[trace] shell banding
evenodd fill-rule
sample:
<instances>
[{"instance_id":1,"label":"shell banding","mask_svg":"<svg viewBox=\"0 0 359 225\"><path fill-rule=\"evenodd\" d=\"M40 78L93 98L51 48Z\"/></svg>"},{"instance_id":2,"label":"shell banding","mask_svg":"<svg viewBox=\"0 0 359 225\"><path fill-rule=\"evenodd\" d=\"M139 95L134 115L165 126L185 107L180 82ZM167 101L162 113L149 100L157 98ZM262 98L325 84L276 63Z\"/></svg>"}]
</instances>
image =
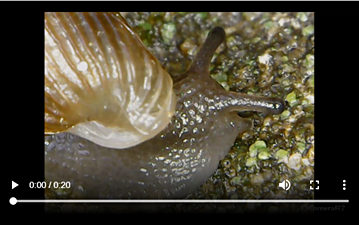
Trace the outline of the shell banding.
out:
<instances>
[{"instance_id":1,"label":"shell banding","mask_svg":"<svg viewBox=\"0 0 359 225\"><path fill-rule=\"evenodd\" d=\"M61 132L70 132L87 139L97 144L105 147L123 149L139 144L153 137L166 127L170 121L176 106L176 98L172 89L173 81L169 74L164 70L159 62L147 49L121 16L114 13L54 13L46 12L45 17L45 134L51 134Z\"/></svg>"}]
</instances>

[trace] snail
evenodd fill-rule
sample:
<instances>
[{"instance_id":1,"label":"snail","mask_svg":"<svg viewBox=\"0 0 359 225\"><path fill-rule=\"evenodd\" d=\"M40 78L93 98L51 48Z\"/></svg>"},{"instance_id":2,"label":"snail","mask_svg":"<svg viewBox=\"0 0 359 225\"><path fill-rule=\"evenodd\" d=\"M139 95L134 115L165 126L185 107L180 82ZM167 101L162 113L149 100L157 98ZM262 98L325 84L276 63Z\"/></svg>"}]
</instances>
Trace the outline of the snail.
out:
<instances>
[{"instance_id":1,"label":"snail","mask_svg":"<svg viewBox=\"0 0 359 225\"><path fill-rule=\"evenodd\" d=\"M71 197L82 198L147 199L152 198L184 198L205 182L216 170L219 162L229 151L238 135L252 128L251 119L240 117L237 113L243 111L255 111L267 114L280 114L284 109L284 101L278 98L263 97L228 91L210 77L209 70L211 59L216 49L225 39L225 31L218 26L211 30L196 56L184 74L174 80L161 66L158 61L145 47L127 24L123 18L112 13L45 13L45 181L71 181Z\"/></svg>"}]
</instances>

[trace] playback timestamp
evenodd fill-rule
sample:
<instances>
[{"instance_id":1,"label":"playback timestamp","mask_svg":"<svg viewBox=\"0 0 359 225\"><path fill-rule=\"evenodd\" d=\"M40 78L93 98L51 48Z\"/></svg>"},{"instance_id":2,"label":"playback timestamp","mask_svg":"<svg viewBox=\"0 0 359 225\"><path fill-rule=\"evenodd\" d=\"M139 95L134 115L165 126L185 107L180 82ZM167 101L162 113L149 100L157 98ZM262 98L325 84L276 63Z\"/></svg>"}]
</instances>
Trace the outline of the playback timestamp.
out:
<instances>
[{"instance_id":1,"label":"playback timestamp","mask_svg":"<svg viewBox=\"0 0 359 225\"><path fill-rule=\"evenodd\" d=\"M29 187L32 189L39 189L52 188L59 189L57 188L63 189L67 189L71 188L71 182L67 181L51 181L47 182L43 181L39 181L35 182L31 181L29 183Z\"/></svg>"}]
</instances>

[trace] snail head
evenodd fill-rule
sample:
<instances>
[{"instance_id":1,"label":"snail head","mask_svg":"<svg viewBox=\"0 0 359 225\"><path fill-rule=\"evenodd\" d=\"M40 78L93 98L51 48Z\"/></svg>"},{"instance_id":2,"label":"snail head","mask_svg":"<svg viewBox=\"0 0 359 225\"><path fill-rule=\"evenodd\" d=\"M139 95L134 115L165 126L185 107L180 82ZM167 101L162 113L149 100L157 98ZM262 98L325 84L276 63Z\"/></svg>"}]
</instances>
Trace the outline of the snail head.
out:
<instances>
[{"instance_id":1,"label":"snail head","mask_svg":"<svg viewBox=\"0 0 359 225\"><path fill-rule=\"evenodd\" d=\"M212 58L218 46L224 42L226 38L226 35L224 29L220 27L214 27L209 33L206 39L195 58L188 68L186 73L175 79L174 80L174 90L176 94L183 97L187 92L189 99L198 92L200 98L214 106L216 111L223 111L224 113L236 111L236 112L245 111L255 111L267 114L280 114L284 109L284 102L279 98L254 96L236 92L226 91L221 85L211 78L209 69ZM182 101L186 101L183 98Z\"/></svg>"}]
</instances>

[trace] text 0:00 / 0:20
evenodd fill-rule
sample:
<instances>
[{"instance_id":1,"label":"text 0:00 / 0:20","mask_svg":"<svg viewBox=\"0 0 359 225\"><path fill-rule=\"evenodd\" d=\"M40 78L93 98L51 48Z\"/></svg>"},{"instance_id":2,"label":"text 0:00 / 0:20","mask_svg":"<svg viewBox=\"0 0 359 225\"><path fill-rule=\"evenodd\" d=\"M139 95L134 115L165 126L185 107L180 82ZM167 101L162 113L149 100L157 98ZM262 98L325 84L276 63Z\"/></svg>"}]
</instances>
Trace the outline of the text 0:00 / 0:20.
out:
<instances>
[{"instance_id":1,"label":"text 0:00 / 0:20","mask_svg":"<svg viewBox=\"0 0 359 225\"><path fill-rule=\"evenodd\" d=\"M44 181L40 182L41 181L35 182L31 181L29 184L29 186L31 189L36 188L53 188L57 189L58 188L67 189L71 187L71 182L67 181L62 181L60 182L56 181L52 181L48 182L48 183Z\"/></svg>"}]
</instances>

